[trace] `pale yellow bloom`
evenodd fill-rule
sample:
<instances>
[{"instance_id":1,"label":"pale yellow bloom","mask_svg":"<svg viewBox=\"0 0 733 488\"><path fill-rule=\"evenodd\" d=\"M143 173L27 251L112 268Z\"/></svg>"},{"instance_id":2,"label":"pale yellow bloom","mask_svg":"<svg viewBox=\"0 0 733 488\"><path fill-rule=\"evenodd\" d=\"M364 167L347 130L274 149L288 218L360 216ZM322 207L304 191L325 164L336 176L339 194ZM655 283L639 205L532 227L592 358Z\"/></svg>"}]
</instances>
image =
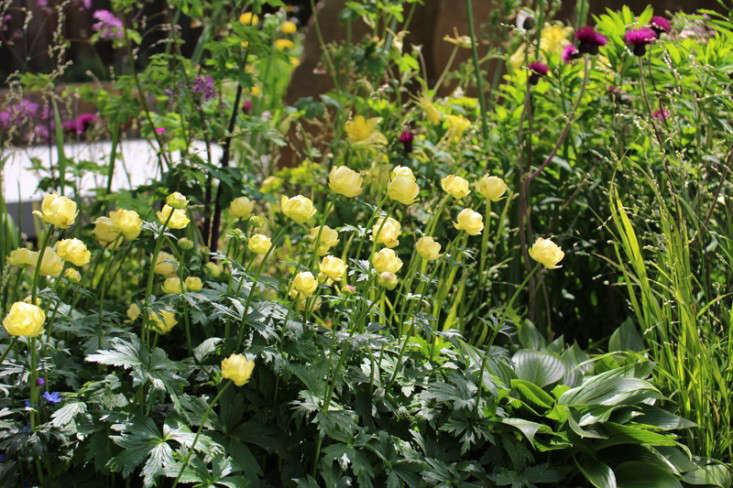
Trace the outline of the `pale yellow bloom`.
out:
<instances>
[{"instance_id":1,"label":"pale yellow bloom","mask_svg":"<svg viewBox=\"0 0 733 488\"><path fill-rule=\"evenodd\" d=\"M401 233L401 223L390 217L383 217L376 222L372 228L371 240L381 244L383 244L389 248L393 248L399 245L399 241L398 239Z\"/></svg>"},{"instance_id":2,"label":"pale yellow bloom","mask_svg":"<svg viewBox=\"0 0 733 488\"><path fill-rule=\"evenodd\" d=\"M174 312L167 310L161 310L157 312L152 311L148 314L148 318L152 323L152 327L158 334L163 335L168 333L177 323Z\"/></svg>"},{"instance_id":3,"label":"pale yellow bloom","mask_svg":"<svg viewBox=\"0 0 733 488\"><path fill-rule=\"evenodd\" d=\"M378 284L383 287L389 290L393 290L399 284L399 280L395 273L389 272L390 271L385 271L378 274Z\"/></svg>"},{"instance_id":4,"label":"pale yellow bloom","mask_svg":"<svg viewBox=\"0 0 733 488\"><path fill-rule=\"evenodd\" d=\"M326 275L331 279L335 281L339 281L342 280L347 270L347 264L341 259L330 255L323 258L320 264L320 271Z\"/></svg>"},{"instance_id":5,"label":"pale yellow bloom","mask_svg":"<svg viewBox=\"0 0 733 488\"><path fill-rule=\"evenodd\" d=\"M116 241L120 234L120 232L109 217L102 217L97 218L95 221L95 226L93 232L94 235L102 247L109 247L112 243Z\"/></svg>"},{"instance_id":6,"label":"pale yellow bloom","mask_svg":"<svg viewBox=\"0 0 733 488\"><path fill-rule=\"evenodd\" d=\"M479 213L472 210L473 209L466 208L459 213L457 217L457 222L453 225L456 229L465 231L468 235L476 235L480 234L484 227L483 218Z\"/></svg>"},{"instance_id":7,"label":"pale yellow bloom","mask_svg":"<svg viewBox=\"0 0 733 488\"><path fill-rule=\"evenodd\" d=\"M558 263L564 258L565 254L551 239L538 238L530 249L529 254L531 258L540 263L549 269L555 269L559 267Z\"/></svg>"},{"instance_id":8,"label":"pale yellow bloom","mask_svg":"<svg viewBox=\"0 0 733 488\"><path fill-rule=\"evenodd\" d=\"M299 195L289 198L283 196L281 199L281 210L286 216L298 223L303 224L312 218L316 214L316 210L311 200L304 196Z\"/></svg>"},{"instance_id":9,"label":"pale yellow bloom","mask_svg":"<svg viewBox=\"0 0 733 488\"><path fill-rule=\"evenodd\" d=\"M61 273L63 269L64 263L60 256L56 253L54 249L47 248L44 253L40 268L40 273L41 275L58 277ZM38 259L36 256L36 263Z\"/></svg>"},{"instance_id":10,"label":"pale yellow bloom","mask_svg":"<svg viewBox=\"0 0 733 488\"><path fill-rule=\"evenodd\" d=\"M90 261L91 254L84 243L80 240L75 238L70 239L59 240L56 247L58 254L62 259L80 267L87 265Z\"/></svg>"},{"instance_id":11,"label":"pale yellow bloom","mask_svg":"<svg viewBox=\"0 0 733 488\"><path fill-rule=\"evenodd\" d=\"M391 248L384 248L372 256L372 264L378 273L386 272L397 273L402 268L403 264L402 261Z\"/></svg>"},{"instance_id":12,"label":"pale yellow bloom","mask_svg":"<svg viewBox=\"0 0 733 488\"><path fill-rule=\"evenodd\" d=\"M194 245L193 241L185 237L182 237L178 239L178 245L181 249L188 250L193 249Z\"/></svg>"},{"instance_id":13,"label":"pale yellow bloom","mask_svg":"<svg viewBox=\"0 0 733 488\"><path fill-rule=\"evenodd\" d=\"M139 235L142 228L142 221L137 212L133 210L118 209L109 213L110 219L112 224L117 231L123 234L126 240L135 240Z\"/></svg>"},{"instance_id":14,"label":"pale yellow bloom","mask_svg":"<svg viewBox=\"0 0 733 488\"><path fill-rule=\"evenodd\" d=\"M161 224L168 222L168 227L172 229L183 229L188 225L190 221L186 214L185 210L175 209L166 204L161 211L156 213Z\"/></svg>"},{"instance_id":15,"label":"pale yellow bloom","mask_svg":"<svg viewBox=\"0 0 733 488\"><path fill-rule=\"evenodd\" d=\"M293 34L297 32L297 27L295 23L290 21L285 21L280 27L280 31L285 34Z\"/></svg>"},{"instance_id":16,"label":"pale yellow bloom","mask_svg":"<svg viewBox=\"0 0 733 488\"><path fill-rule=\"evenodd\" d=\"M40 335L44 332L45 314L41 308L36 305L23 302L14 302L3 321L3 325L9 335L14 336L36 337Z\"/></svg>"},{"instance_id":17,"label":"pale yellow bloom","mask_svg":"<svg viewBox=\"0 0 733 488\"><path fill-rule=\"evenodd\" d=\"M413 203L420 190L412 171L407 167L397 166L392 172L390 180L387 189L388 197L405 205L409 205Z\"/></svg>"},{"instance_id":18,"label":"pale yellow bloom","mask_svg":"<svg viewBox=\"0 0 733 488\"><path fill-rule=\"evenodd\" d=\"M504 180L498 177L494 176L485 175L476 183L477 191L484 197L491 201L495 202L500 200L506 192L508 188Z\"/></svg>"},{"instance_id":19,"label":"pale yellow bloom","mask_svg":"<svg viewBox=\"0 0 733 488\"><path fill-rule=\"evenodd\" d=\"M240 387L246 384L250 379L255 365L254 361L247 360L245 356L241 354L233 354L221 361L221 368L222 378L231 380L236 386Z\"/></svg>"},{"instance_id":20,"label":"pale yellow bloom","mask_svg":"<svg viewBox=\"0 0 733 488\"><path fill-rule=\"evenodd\" d=\"M139 307L136 303L132 303L128 308L126 312L129 321L132 322L136 321L139 316L140 316L141 312L140 308Z\"/></svg>"},{"instance_id":21,"label":"pale yellow bloom","mask_svg":"<svg viewBox=\"0 0 733 488\"><path fill-rule=\"evenodd\" d=\"M272 246L271 240L269 237L262 234L254 234L249 238L248 245L248 249L253 252L259 254L266 254Z\"/></svg>"},{"instance_id":22,"label":"pale yellow bloom","mask_svg":"<svg viewBox=\"0 0 733 488\"><path fill-rule=\"evenodd\" d=\"M358 114L355 118L345 124L345 129L349 142L354 145L366 145L371 146L386 145L387 141L383 134L375 129L382 119L378 117L367 119Z\"/></svg>"},{"instance_id":23,"label":"pale yellow bloom","mask_svg":"<svg viewBox=\"0 0 733 488\"><path fill-rule=\"evenodd\" d=\"M338 244L339 241L338 232L327 225L324 225L321 231L321 226L315 227L310 230L309 235L310 238L315 241L317 239L320 231L319 246L317 252L320 256L327 254L331 248Z\"/></svg>"},{"instance_id":24,"label":"pale yellow bloom","mask_svg":"<svg viewBox=\"0 0 733 488\"><path fill-rule=\"evenodd\" d=\"M350 198L356 197L362 193L362 184L363 178L359 173L345 166L333 167L329 175L329 188L334 192Z\"/></svg>"},{"instance_id":25,"label":"pale yellow bloom","mask_svg":"<svg viewBox=\"0 0 733 488\"><path fill-rule=\"evenodd\" d=\"M175 274L178 268L178 263L173 255L162 251L158 254L154 268L154 272L161 275L165 276L169 276Z\"/></svg>"},{"instance_id":26,"label":"pale yellow bloom","mask_svg":"<svg viewBox=\"0 0 733 488\"><path fill-rule=\"evenodd\" d=\"M251 12L244 12L240 17L240 23L244 24L245 25L257 25L259 22L259 17L255 14Z\"/></svg>"},{"instance_id":27,"label":"pale yellow bloom","mask_svg":"<svg viewBox=\"0 0 733 488\"><path fill-rule=\"evenodd\" d=\"M261 193L271 193L279 189L283 185L282 179L276 176L270 176L265 178L262 183L260 189Z\"/></svg>"},{"instance_id":28,"label":"pale yellow bloom","mask_svg":"<svg viewBox=\"0 0 733 488\"><path fill-rule=\"evenodd\" d=\"M73 223L78 213L76 202L64 196L59 196L56 192L45 196L42 202L41 211L34 211L33 214L37 216L47 223L62 229L69 228Z\"/></svg>"},{"instance_id":29,"label":"pale yellow bloom","mask_svg":"<svg viewBox=\"0 0 733 488\"><path fill-rule=\"evenodd\" d=\"M76 283L80 282L81 278L81 273L77 270L72 268L68 268L64 273L64 276L71 282Z\"/></svg>"},{"instance_id":30,"label":"pale yellow bloom","mask_svg":"<svg viewBox=\"0 0 733 488\"><path fill-rule=\"evenodd\" d=\"M229 214L234 217L243 220L249 219L255 206L254 202L245 196L240 196L242 197L235 198L231 203L229 207Z\"/></svg>"},{"instance_id":31,"label":"pale yellow bloom","mask_svg":"<svg viewBox=\"0 0 733 488\"><path fill-rule=\"evenodd\" d=\"M162 291L167 294L179 294L183 292L183 286L180 278L176 276L170 277L165 280L162 286Z\"/></svg>"},{"instance_id":32,"label":"pale yellow bloom","mask_svg":"<svg viewBox=\"0 0 733 488\"><path fill-rule=\"evenodd\" d=\"M280 38L282 39L277 39L274 41L274 45L275 49L282 51L286 50L291 49L295 46L292 40L288 39Z\"/></svg>"},{"instance_id":33,"label":"pale yellow bloom","mask_svg":"<svg viewBox=\"0 0 733 488\"><path fill-rule=\"evenodd\" d=\"M470 121L464 117L459 115L448 115L446 118L446 122L448 126L448 130L447 134L449 139L456 140L461 139L465 131L469 129L471 125Z\"/></svg>"},{"instance_id":34,"label":"pale yellow bloom","mask_svg":"<svg viewBox=\"0 0 733 488\"><path fill-rule=\"evenodd\" d=\"M206 267L210 274L215 278L217 278L223 273L224 269L223 265L221 263L209 262L207 264L206 262Z\"/></svg>"},{"instance_id":35,"label":"pale yellow bloom","mask_svg":"<svg viewBox=\"0 0 733 488\"><path fill-rule=\"evenodd\" d=\"M185 279L184 285L187 291L197 292L201 291L203 287L203 283L201 279L195 276L190 276Z\"/></svg>"},{"instance_id":36,"label":"pale yellow bloom","mask_svg":"<svg viewBox=\"0 0 733 488\"><path fill-rule=\"evenodd\" d=\"M416 249L419 255L424 259L429 261L434 260L439 258L441 248L441 244L435 241L432 237L428 236L424 236L419 239L416 243Z\"/></svg>"},{"instance_id":37,"label":"pale yellow bloom","mask_svg":"<svg viewBox=\"0 0 733 488\"><path fill-rule=\"evenodd\" d=\"M293 296L298 293L299 293L306 297L312 295L315 291L318 285L318 283L311 272L299 272L295 277L293 283L293 287L291 291L291 295Z\"/></svg>"},{"instance_id":38,"label":"pale yellow bloom","mask_svg":"<svg viewBox=\"0 0 733 488\"><path fill-rule=\"evenodd\" d=\"M174 192L167 197L166 202L169 206L175 209L185 209L188 205L188 201L185 196L178 192Z\"/></svg>"},{"instance_id":39,"label":"pale yellow bloom","mask_svg":"<svg viewBox=\"0 0 733 488\"><path fill-rule=\"evenodd\" d=\"M450 175L441 179L441 185L442 189L456 199L460 199L470 194L470 189L469 182L465 179L459 176L454 175Z\"/></svg>"},{"instance_id":40,"label":"pale yellow bloom","mask_svg":"<svg viewBox=\"0 0 733 488\"><path fill-rule=\"evenodd\" d=\"M37 260L37 254L25 248L18 248L10 252L7 258L7 262L12 266L34 266Z\"/></svg>"}]
</instances>

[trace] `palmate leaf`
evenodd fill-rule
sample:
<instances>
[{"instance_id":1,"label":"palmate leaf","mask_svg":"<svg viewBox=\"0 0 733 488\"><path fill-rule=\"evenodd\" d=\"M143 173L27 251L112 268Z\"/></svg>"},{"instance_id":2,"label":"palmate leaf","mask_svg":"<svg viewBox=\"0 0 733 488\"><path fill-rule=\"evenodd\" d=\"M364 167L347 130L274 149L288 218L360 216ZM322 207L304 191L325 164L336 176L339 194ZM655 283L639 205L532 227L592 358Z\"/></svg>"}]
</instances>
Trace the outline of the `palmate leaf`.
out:
<instances>
[{"instance_id":1,"label":"palmate leaf","mask_svg":"<svg viewBox=\"0 0 733 488\"><path fill-rule=\"evenodd\" d=\"M119 436L111 436L112 440L123 449L121 453L110 460L109 464L112 469L121 469L123 477L128 477L140 464L145 463L142 471L144 486L151 486L156 476L163 473L163 466L173 463L172 450L153 421L147 417L135 421L132 425L128 425L123 434Z\"/></svg>"}]
</instances>

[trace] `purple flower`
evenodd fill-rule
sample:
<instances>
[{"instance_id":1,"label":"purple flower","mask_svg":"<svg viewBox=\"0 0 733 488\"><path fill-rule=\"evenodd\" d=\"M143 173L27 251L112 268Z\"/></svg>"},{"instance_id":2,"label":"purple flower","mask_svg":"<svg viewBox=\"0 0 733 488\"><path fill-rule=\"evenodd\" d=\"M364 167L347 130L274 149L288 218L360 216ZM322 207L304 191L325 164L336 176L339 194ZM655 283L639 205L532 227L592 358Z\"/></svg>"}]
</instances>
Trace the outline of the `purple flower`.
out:
<instances>
[{"instance_id":1,"label":"purple flower","mask_svg":"<svg viewBox=\"0 0 733 488\"><path fill-rule=\"evenodd\" d=\"M568 44L564 49L562 54L562 58L565 63L568 64L579 57L580 57L580 53L577 48L572 44Z\"/></svg>"},{"instance_id":2,"label":"purple flower","mask_svg":"<svg viewBox=\"0 0 733 488\"><path fill-rule=\"evenodd\" d=\"M654 118L662 122L666 122L667 118L669 117L670 113L668 110L664 109L659 109L655 111L654 111L652 115Z\"/></svg>"},{"instance_id":3,"label":"purple flower","mask_svg":"<svg viewBox=\"0 0 733 488\"><path fill-rule=\"evenodd\" d=\"M406 153L410 153L412 151L414 138L415 136L413 132L409 130L404 130L400 135L399 142L403 144L404 149Z\"/></svg>"},{"instance_id":4,"label":"purple flower","mask_svg":"<svg viewBox=\"0 0 733 488\"><path fill-rule=\"evenodd\" d=\"M42 386L46 383L45 382L44 378L39 377L36 381L37 385Z\"/></svg>"},{"instance_id":5,"label":"purple flower","mask_svg":"<svg viewBox=\"0 0 733 488\"><path fill-rule=\"evenodd\" d=\"M54 392L50 393L48 392L44 392L43 397L50 403L57 404L61 402L62 400L61 396L59 392Z\"/></svg>"},{"instance_id":6,"label":"purple flower","mask_svg":"<svg viewBox=\"0 0 733 488\"><path fill-rule=\"evenodd\" d=\"M65 130L75 133L78 136L82 135L93 123L98 121L99 119L97 115L89 113L85 113L78 116L75 120L65 121L63 122L63 126Z\"/></svg>"},{"instance_id":7,"label":"purple flower","mask_svg":"<svg viewBox=\"0 0 733 488\"><path fill-rule=\"evenodd\" d=\"M209 75L202 77L201 75L197 75L192 90L194 94L198 95L205 101L209 100L214 97L216 93L215 91L214 82L213 78Z\"/></svg>"},{"instance_id":8,"label":"purple flower","mask_svg":"<svg viewBox=\"0 0 733 488\"><path fill-rule=\"evenodd\" d=\"M164 127L159 127L154 129L156 134L163 135L166 133L167 129Z\"/></svg>"},{"instance_id":9,"label":"purple flower","mask_svg":"<svg viewBox=\"0 0 733 488\"><path fill-rule=\"evenodd\" d=\"M639 56L643 56L646 51L646 46L655 42L657 37L655 31L646 27L642 27L644 28L632 29L626 32L624 38L625 42L632 47L634 55Z\"/></svg>"},{"instance_id":10,"label":"purple flower","mask_svg":"<svg viewBox=\"0 0 733 488\"><path fill-rule=\"evenodd\" d=\"M243 113L245 114L249 114L251 112L252 108L252 102L249 100L248 100L244 102L241 108Z\"/></svg>"},{"instance_id":11,"label":"purple flower","mask_svg":"<svg viewBox=\"0 0 733 488\"><path fill-rule=\"evenodd\" d=\"M536 61L527 66L531 73L530 75L529 82L532 85L536 85L541 77L547 76L549 72L548 66L540 62Z\"/></svg>"},{"instance_id":12,"label":"purple flower","mask_svg":"<svg viewBox=\"0 0 733 488\"><path fill-rule=\"evenodd\" d=\"M95 31L99 32L102 38L107 40L111 40L115 39L120 40L124 37L123 25L122 21L111 12L103 9L102 10L98 10L93 14L93 18L99 21L91 26Z\"/></svg>"},{"instance_id":13,"label":"purple flower","mask_svg":"<svg viewBox=\"0 0 733 488\"><path fill-rule=\"evenodd\" d=\"M575 34L575 38L579 43L578 49L581 54L585 54L585 53L594 55L599 53L599 47L607 45L607 38L599 33L591 26L583 26L578 29Z\"/></svg>"},{"instance_id":14,"label":"purple flower","mask_svg":"<svg viewBox=\"0 0 733 488\"><path fill-rule=\"evenodd\" d=\"M650 23L650 28L655 31L657 39L663 33L668 33L671 29L671 24L667 18L660 16L653 16Z\"/></svg>"}]
</instances>

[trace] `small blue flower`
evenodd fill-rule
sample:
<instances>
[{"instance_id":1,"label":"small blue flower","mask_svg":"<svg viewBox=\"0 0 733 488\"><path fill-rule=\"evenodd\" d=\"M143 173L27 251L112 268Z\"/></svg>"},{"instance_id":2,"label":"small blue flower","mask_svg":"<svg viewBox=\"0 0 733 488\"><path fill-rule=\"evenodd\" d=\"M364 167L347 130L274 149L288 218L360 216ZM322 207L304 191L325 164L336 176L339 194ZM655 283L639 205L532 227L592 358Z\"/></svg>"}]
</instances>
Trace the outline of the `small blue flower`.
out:
<instances>
[{"instance_id":1,"label":"small blue flower","mask_svg":"<svg viewBox=\"0 0 733 488\"><path fill-rule=\"evenodd\" d=\"M54 392L50 393L48 392L44 392L43 396L48 402L56 404L61 402L62 400L61 396L59 392Z\"/></svg>"}]
</instances>

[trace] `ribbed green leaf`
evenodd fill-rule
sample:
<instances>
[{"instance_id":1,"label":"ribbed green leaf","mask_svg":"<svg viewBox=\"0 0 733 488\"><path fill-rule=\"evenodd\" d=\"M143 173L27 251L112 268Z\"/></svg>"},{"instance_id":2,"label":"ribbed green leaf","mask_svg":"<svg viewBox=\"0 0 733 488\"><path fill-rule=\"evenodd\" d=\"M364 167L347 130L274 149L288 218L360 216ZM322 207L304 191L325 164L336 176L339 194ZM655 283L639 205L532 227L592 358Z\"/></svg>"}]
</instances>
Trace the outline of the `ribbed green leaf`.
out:
<instances>
[{"instance_id":1,"label":"ribbed green leaf","mask_svg":"<svg viewBox=\"0 0 733 488\"><path fill-rule=\"evenodd\" d=\"M596 459L589 458L584 456L579 459L575 458L574 460L576 465L588 481L596 488L617 488L617 484L615 475L612 469L607 465Z\"/></svg>"},{"instance_id":2,"label":"ribbed green leaf","mask_svg":"<svg viewBox=\"0 0 733 488\"><path fill-rule=\"evenodd\" d=\"M551 395L535 384L521 379L515 379L511 381L511 386L520 392L523 399L535 405L548 409L552 408L554 403L554 399Z\"/></svg>"},{"instance_id":3,"label":"ribbed green leaf","mask_svg":"<svg viewBox=\"0 0 733 488\"><path fill-rule=\"evenodd\" d=\"M733 478L730 469L723 465L708 465L686 474L681 479L686 483L694 485L710 485L722 488L729 488L733 482Z\"/></svg>"},{"instance_id":4,"label":"ribbed green leaf","mask_svg":"<svg viewBox=\"0 0 733 488\"><path fill-rule=\"evenodd\" d=\"M657 466L646 463L635 461L631 461L622 464L614 468L614 472L616 476L618 488L682 488L682 486L673 474Z\"/></svg>"},{"instance_id":5,"label":"ribbed green leaf","mask_svg":"<svg viewBox=\"0 0 733 488\"><path fill-rule=\"evenodd\" d=\"M566 371L562 362L554 356L543 352L522 350L517 352L512 359L517 377L543 387L554 383L562 379Z\"/></svg>"}]
</instances>

